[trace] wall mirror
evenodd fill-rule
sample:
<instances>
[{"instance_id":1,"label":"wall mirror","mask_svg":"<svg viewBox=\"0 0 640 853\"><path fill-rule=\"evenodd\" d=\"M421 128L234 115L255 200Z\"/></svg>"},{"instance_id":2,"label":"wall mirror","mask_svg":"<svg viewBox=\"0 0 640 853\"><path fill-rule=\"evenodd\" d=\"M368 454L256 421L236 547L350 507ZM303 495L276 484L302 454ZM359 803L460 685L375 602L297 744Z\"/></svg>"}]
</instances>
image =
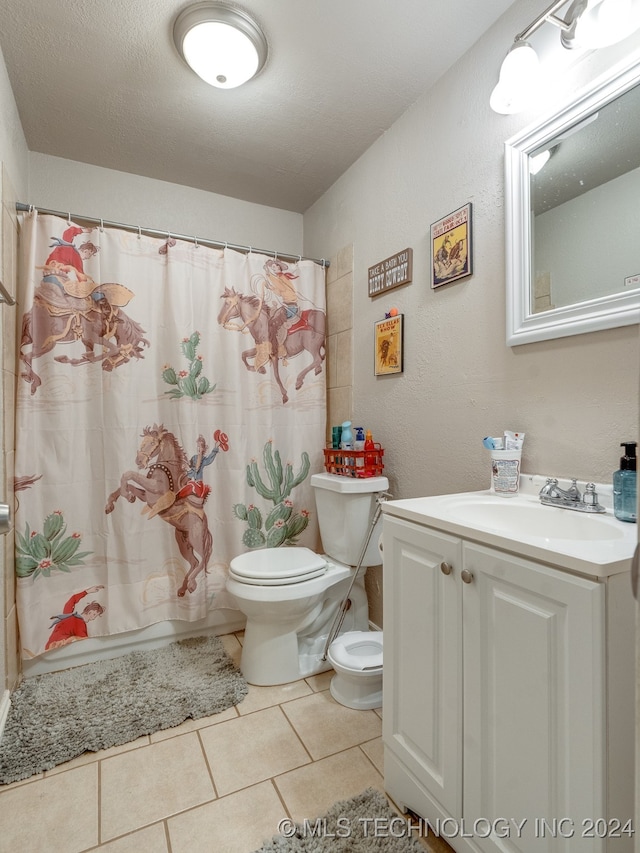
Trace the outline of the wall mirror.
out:
<instances>
[{"instance_id":1,"label":"wall mirror","mask_svg":"<svg viewBox=\"0 0 640 853\"><path fill-rule=\"evenodd\" d=\"M505 181L507 313L507 344L511 346L636 323L640 322L640 61L621 64L580 93L560 110L505 142Z\"/></svg>"}]
</instances>

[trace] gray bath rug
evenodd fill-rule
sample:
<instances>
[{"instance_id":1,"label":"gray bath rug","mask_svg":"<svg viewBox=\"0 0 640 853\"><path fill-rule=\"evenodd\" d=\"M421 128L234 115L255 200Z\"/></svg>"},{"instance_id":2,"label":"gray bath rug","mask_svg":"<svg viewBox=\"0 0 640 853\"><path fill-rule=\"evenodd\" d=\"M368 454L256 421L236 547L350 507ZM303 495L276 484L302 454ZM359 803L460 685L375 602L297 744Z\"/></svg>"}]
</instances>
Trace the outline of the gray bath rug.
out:
<instances>
[{"instance_id":1,"label":"gray bath rug","mask_svg":"<svg viewBox=\"0 0 640 853\"><path fill-rule=\"evenodd\" d=\"M11 697L11 703L0 745L0 785L27 778L78 756L87 751L93 752L132 741L143 735L175 726L190 718L196 719L215 714L239 703L248 693L248 685L216 636L181 640L163 649L133 652L112 660L102 661L26 679Z\"/></svg>"},{"instance_id":2,"label":"gray bath rug","mask_svg":"<svg viewBox=\"0 0 640 853\"><path fill-rule=\"evenodd\" d=\"M425 853L425 847L417 840L416 833L420 830L419 821L393 811L384 795L376 789L370 788L351 799L338 802L323 816L309 819L297 824L291 824L283 834L274 837L255 853Z\"/></svg>"}]
</instances>

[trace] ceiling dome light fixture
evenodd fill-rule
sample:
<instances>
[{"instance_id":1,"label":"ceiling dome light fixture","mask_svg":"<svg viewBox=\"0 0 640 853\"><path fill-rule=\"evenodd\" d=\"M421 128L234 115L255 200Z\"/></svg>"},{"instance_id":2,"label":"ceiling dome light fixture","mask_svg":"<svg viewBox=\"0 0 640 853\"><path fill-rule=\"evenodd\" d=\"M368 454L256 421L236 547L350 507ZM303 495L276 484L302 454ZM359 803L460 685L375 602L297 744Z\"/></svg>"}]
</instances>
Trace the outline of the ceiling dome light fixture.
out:
<instances>
[{"instance_id":1,"label":"ceiling dome light fixture","mask_svg":"<svg viewBox=\"0 0 640 853\"><path fill-rule=\"evenodd\" d=\"M180 55L196 74L209 84L221 88L234 88L248 81L258 73L266 62L268 50L266 38L254 20L242 10L206 0L188 7L179 14L173 26L173 36L176 47Z\"/></svg>"}]
</instances>

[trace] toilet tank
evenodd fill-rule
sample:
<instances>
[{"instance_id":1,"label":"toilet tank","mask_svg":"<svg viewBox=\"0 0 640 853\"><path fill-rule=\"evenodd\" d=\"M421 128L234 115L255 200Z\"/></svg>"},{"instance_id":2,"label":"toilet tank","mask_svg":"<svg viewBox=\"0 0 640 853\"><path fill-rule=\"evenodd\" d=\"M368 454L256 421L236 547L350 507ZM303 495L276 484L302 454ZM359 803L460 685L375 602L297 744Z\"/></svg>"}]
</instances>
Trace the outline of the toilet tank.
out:
<instances>
[{"instance_id":1,"label":"toilet tank","mask_svg":"<svg viewBox=\"0 0 640 853\"><path fill-rule=\"evenodd\" d=\"M312 474L311 481L314 492L320 532L324 553L334 560L347 565L356 566L377 507L376 497L378 493L388 491L388 479L383 476L368 478L352 478L326 473ZM361 566L381 565L382 560L378 546L378 540L382 530L382 518L380 514L366 550Z\"/></svg>"}]
</instances>

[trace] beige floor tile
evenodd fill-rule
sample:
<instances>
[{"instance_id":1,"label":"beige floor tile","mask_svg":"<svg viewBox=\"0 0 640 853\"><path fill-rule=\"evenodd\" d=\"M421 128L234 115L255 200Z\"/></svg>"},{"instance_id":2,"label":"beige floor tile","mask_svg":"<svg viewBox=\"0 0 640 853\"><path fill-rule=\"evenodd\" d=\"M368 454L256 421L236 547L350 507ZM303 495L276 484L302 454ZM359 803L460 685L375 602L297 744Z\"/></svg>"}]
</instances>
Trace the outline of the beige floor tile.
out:
<instances>
[{"instance_id":1,"label":"beige floor tile","mask_svg":"<svg viewBox=\"0 0 640 853\"><path fill-rule=\"evenodd\" d=\"M361 748L372 762L381 774L384 775L383 751L384 751L382 738L380 737L362 744L360 748Z\"/></svg>"},{"instance_id":2,"label":"beige floor tile","mask_svg":"<svg viewBox=\"0 0 640 853\"><path fill-rule=\"evenodd\" d=\"M381 719L371 710L362 711L346 708L335 701L326 690L291 702L283 706L283 710L314 760L324 757L375 738L381 735Z\"/></svg>"},{"instance_id":3,"label":"beige floor tile","mask_svg":"<svg viewBox=\"0 0 640 853\"><path fill-rule=\"evenodd\" d=\"M105 844L94 849L100 853L166 853L169 849L167 838L167 833L164 823L158 823Z\"/></svg>"},{"instance_id":4,"label":"beige floor tile","mask_svg":"<svg viewBox=\"0 0 640 853\"><path fill-rule=\"evenodd\" d=\"M49 777L72 768L89 764L93 762L148 745L150 741L149 736L145 735L135 740L122 745L113 747L95 752L86 752L76 758L55 767L45 772L45 776Z\"/></svg>"},{"instance_id":5,"label":"beige floor tile","mask_svg":"<svg viewBox=\"0 0 640 853\"><path fill-rule=\"evenodd\" d=\"M300 680L288 684L262 687L249 684L249 691L247 695L236 707L241 715L250 713L311 694L312 690L304 680Z\"/></svg>"},{"instance_id":6,"label":"beige floor tile","mask_svg":"<svg viewBox=\"0 0 640 853\"><path fill-rule=\"evenodd\" d=\"M275 781L285 804L294 820L299 821L320 816L338 800L350 798L370 787L383 791L383 778L370 761L359 748L355 747L277 777Z\"/></svg>"},{"instance_id":7,"label":"beige floor tile","mask_svg":"<svg viewBox=\"0 0 640 853\"><path fill-rule=\"evenodd\" d=\"M180 815L168 821L172 853L193 853L203 850L219 853L245 853L259 849L265 841L277 833L278 822L287 815L281 801L271 781L265 781Z\"/></svg>"},{"instance_id":8,"label":"beige floor tile","mask_svg":"<svg viewBox=\"0 0 640 853\"><path fill-rule=\"evenodd\" d=\"M89 766L72 769L63 774L4 790L0 794L0 849L8 851L46 851L50 853L77 853L96 845L98 840L98 763Z\"/></svg>"},{"instance_id":9,"label":"beige floor tile","mask_svg":"<svg viewBox=\"0 0 640 853\"><path fill-rule=\"evenodd\" d=\"M431 853L455 853L452 847L443 839L429 833L428 837L419 839L423 846Z\"/></svg>"},{"instance_id":10,"label":"beige floor tile","mask_svg":"<svg viewBox=\"0 0 640 853\"><path fill-rule=\"evenodd\" d=\"M242 646L236 634L226 634L219 637L227 653L231 656L241 651Z\"/></svg>"},{"instance_id":11,"label":"beige floor tile","mask_svg":"<svg viewBox=\"0 0 640 853\"><path fill-rule=\"evenodd\" d=\"M201 730L200 734L219 797L310 762L309 756L279 707L263 710Z\"/></svg>"},{"instance_id":12,"label":"beige floor tile","mask_svg":"<svg viewBox=\"0 0 640 853\"><path fill-rule=\"evenodd\" d=\"M335 673L333 669L314 676L307 677L306 680L314 692L319 692L329 689L330 683Z\"/></svg>"},{"instance_id":13,"label":"beige floor tile","mask_svg":"<svg viewBox=\"0 0 640 853\"><path fill-rule=\"evenodd\" d=\"M150 742L153 743L161 741L223 722L237 717L238 713L235 706L217 714L201 718L195 720L190 718L177 726L156 732L150 735Z\"/></svg>"},{"instance_id":14,"label":"beige floor tile","mask_svg":"<svg viewBox=\"0 0 640 853\"><path fill-rule=\"evenodd\" d=\"M208 771L197 733L193 732L113 757L101 762L101 840L110 840L215 798L215 793Z\"/></svg>"}]
</instances>

